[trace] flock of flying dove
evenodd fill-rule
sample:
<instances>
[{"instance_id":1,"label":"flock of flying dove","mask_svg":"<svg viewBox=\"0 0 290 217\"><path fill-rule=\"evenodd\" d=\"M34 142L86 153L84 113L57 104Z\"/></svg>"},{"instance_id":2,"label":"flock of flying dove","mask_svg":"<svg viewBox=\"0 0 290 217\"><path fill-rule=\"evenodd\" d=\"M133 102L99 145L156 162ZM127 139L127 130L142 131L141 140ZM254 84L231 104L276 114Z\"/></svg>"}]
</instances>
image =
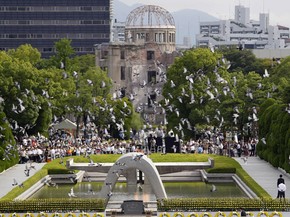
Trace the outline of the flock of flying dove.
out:
<instances>
[{"instance_id":1,"label":"flock of flying dove","mask_svg":"<svg viewBox=\"0 0 290 217\"><path fill-rule=\"evenodd\" d=\"M178 133L183 138L184 134L183 129L186 128L191 131L193 128L188 118L182 118L180 114L180 110L174 105L173 101L175 100L172 94L176 89L181 89L180 93L177 97L178 102L182 105L185 101L191 104L197 103L202 104L205 99L220 102L220 97L223 93L224 96L229 96L233 99L236 97L226 79L222 77L222 76L218 69L221 67L227 70L231 67L231 63L223 57L217 62L214 72L216 80L212 82L208 77L206 83L207 87L204 91L205 94L199 98L194 95L194 87L195 79L201 79L206 76L201 68L195 72L191 72L185 67L178 73L183 73L186 79L187 85L183 85L189 87L189 91L183 87L179 88L174 80L169 80L167 77L165 68L163 64L157 61L155 63L157 74L156 80L159 82L167 82L172 90L168 92L166 96L164 96L163 104L154 101L150 99L150 93L145 93L147 96L154 113L164 115L164 122L161 124L167 125L166 112L175 113L180 122L175 128L175 132L179 132L174 136L178 137ZM252 123L258 121L257 107L253 106L250 113L247 126L250 127ZM143 80L139 83L140 88L151 87L146 89L154 89L151 92L156 94L157 96L161 94L161 89L155 87ZM235 106L233 109L233 123L237 125L240 114L239 107ZM224 119L220 111L216 108L216 114L214 117L219 123L220 128L224 123ZM254 100L254 90L250 88L247 88L245 95L250 100ZM141 112L145 108L141 102L136 108L136 112ZM233 88L238 88L237 79L234 75L232 81ZM268 78L270 75L267 69L264 70L263 78ZM220 93L214 83L220 84L222 87L222 92ZM132 102L136 94L132 93L129 93L129 98ZM140 72L133 72L133 76L140 76ZM262 88L262 84L258 82L257 90ZM284 110L290 114L290 105ZM210 120L209 116L205 116L206 121L210 124ZM274 84L272 88L273 93L277 88ZM267 92L267 98L271 98L271 93ZM210 47L211 52L215 52L213 47ZM265 139L262 139L262 143L266 143Z\"/></svg>"},{"instance_id":2,"label":"flock of flying dove","mask_svg":"<svg viewBox=\"0 0 290 217\"><path fill-rule=\"evenodd\" d=\"M185 88L181 88L180 94L177 98L180 103L184 103L184 98L189 98L189 104L202 103L204 99L202 96L198 100L193 93L193 86L196 79L201 77L204 75L202 69L200 69L195 72L189 72L187 68L183 67L183 72L186 76L186 80L189 84L189 91L185 90ZM173 97L171 93L164 97L164 106L150 99L150 93L145 93L151 101L151 105L154 112L157 113L157 108L160 108L159 114L166 115L166 111L175 112L178 118L180 115L180 111L171 102L173 101ZM218 63L214 71L216 78L216 82L224 85L222 92L225 95L229 94L233 99L235 96L227 84L227 81L218 73L218 67L223 67L228 70L232 64L223 57ZM92 103L98 106L101 111L109 111L109 118L116 126L120 130L124 131L124 119L122 118L118 120L116 118L116 114L113 108L103 98L103 105L98 104L94 98ZM208 88L206 88L205 92L208 96L210 100L220 101L219 97L220 93L218 93L212 82L208 78L207 83ZM158 82L168 82L165 66L157 60L155 63L157 71L157 78ZM23 102L24 101L17 97L18 104L12 104L12 111L20 115L25 109ZM181 118L180 122L176 128L181 134L183 136L182 128L185 123L188 130L192 130L191 124L187 118ZM12 129L17 130L25 134L26 130L33 126L28 126L20 127L16 121L12 121L10 125ZM124 117L130 115L132 111L124 100L121 112ZM112 99L115 100L122 98L123 96L121 89L117 89L112 95ZM253 116L248 118L253 121L258 121L256 110L253 107ZM233 122L236 123L239 116L238 108L236 108L233 117ZM136 93L128 93L128 98L131 102L135 100ZM215 116L220 122L220 127L223 123L223 118L217 110L217 115ZM249 87L246 96L253 100L253 92ZM141 103L135 107L137 112L142 112L144 107ZM161 95L161 87L157 88L153 88L153 92L157 95ZM174 80L169 80L170 86L173 89L177 88ZM141 81L140 84L140 88L143 88L151 84ZM42 90L42 95L47 98L51 98L46 90ZM87 78L87 84L93 87L94 82ZM67 79L69 75L64 71L62 74L63 79ZM270 76L266 68L263 77L266 78ZM78 78L78 74L75 70L72 74L73 78ZM87 115L87 122L90 122L90 118L94 118L92 114ZM235 87L237 85L237 81L235 77L233 77L233 83ZM103 81L101 81L101 88L104 88L107 84ZM25 89L24 95L31 94L29 90ZM168 122L165 116L163 124L167 126ZM104 130L107 134L110 127L109 124ZM64 69L65 67L62 61L59 68ZM15 86L20 89L20 84L15 81ZM290 114L290 104L285 110ZM133 72L133 76L139 76L139 72ZM54 116L54 123L58 122L58 118ZM0 96L0 103L4 102L3 98ZM76 110L82 111L80 105ZM209 116L204 118L209 122ZM79 96L78 90L75 95ZM0 131L0 138L3 136ZM273 91L277 88L273 86ZM213 47L210 51L214 52ZM268 97L270 97L270 93L268 93ZM6 153L5 157L8 157ZM8 147L7 151L8 149L12 147Z\"/></svg>"},{"instance_id":3,"label":"flock of flying dove","mask_svg":"<svg viewBox=\"0 0 290 217\"><path fill-rule=\"evenodd\" d=\"M194 72L190 72L184 67L182 72L186 75L185 77L189 87L189 92L182 88L180 94L177 98L180 103L183 103L185 97L190 99L188 104L201 103L204 101L203 97L196 99L193 93L193 86L196 79L203 76L203 72L201 69ZM218 62L214 72L216 76L216 82L223 85L222 93L225 95L229 94L233 98L236 96L231 91L227 82L218 72L218 67L225 67L225 69L229 69L231 67L231 63L223 58L222 58L220 63ZM168 95L164 97L164 105L151 101L154 112L158 107L162 108L160 114L166 115L166 111L175 112L177 117L180 117L180 110L172 105L173 97L171 93L168 93ZM117 121L115 112L104 99L103 106L98 105L101 111L109 111L109 117L112 122L116 124L118 130L124 130L124 121L122 118ZM208 78L207 83L208 88L206 88L205 92L208 96L210 100L214 100L219 101L219 94L216 89ZM158 78L158 82L168 82L164 65L157 61L156 64ZM185 124L188 130L193 130L190 121L186 118L180 118L180 123L174 128L180 132L181 136L184 136L183 129ZM15 153L16 147L8 143L4 149L3 160L9 160ZM25 109L23 102L20 98L17 98L18 104L12 104L11 111L17 114L21 114ZM26 130L33 126L28 126L20 127L17 122L12 120L11 123L8 123L11 128L25 134ZM252 114L248 118L249 121L257 122L258 120L256 107L252 107ZM123 116L127 116L132 112L124 100L122 110L121 112ZM115 100L122 98L123 95L121 90L117 90L112 94L112 99ZM239 107L234 107L233 121L236 125L239 115ZM216 114L215 118L220 121L220 126L222 126L224 120L219 110L216 110ZM253 91L249 87L245 95L250 99L253 99ZM31 163L30 166L26 166L25 175L28 176L31 169L33 169L33 165ZM131 101L135 100L136 93L129 93L127 98ZM152 84L144 82L143 80L140 84L140 89ZM12 186L16 186L23 187L23 184L19 184L14 178ZM170 80L170 86L173 90L177 87L174 81ZM47 98L50 98L48 92L42 89L42 95ZM26 96L30 94L35 98L35 96L27 89L22 93ZM161 88L156 88L152 91L159 95L161 94ZM267 78L270 76L268 71L266 68L263 77ZM136 109L137 113L142 111L142 105L138 105ZM91 86L94 85L92 80L87 79L87 84ZM290 114L290 103L285 109L285 111ZM68 74L64 71L62 75L64 79L68 78ZM1 132L4 130L2 126L0 129L0 138L5 137ZM76 78L78 77L78 73L74 71L71 75ZM237 86L237 81L235 77L233 77L233 85ZM103 89L106 85L105 81L101 81L101 86ZM15 81L15 85L19 90L21 85ZM0 104L4 103L4 99L0 96ZM266 145L265 137L260 140ZM168 123L165 117L163 124L167 125ZM273 86L271 90L275 91L278 87ZM132 76L140 76L136 71ZM91 161L90 165L100 165ZM209 117L207 115L205 118L210 123ZM64 65L62 62L60 68L64 69ZM260 89L262 84L259 83L257 88ZM86 121L90 122L90 116L88 116ZM54 116L54 121L57 122L57 117ZM105 128L104 132L108 134L108 130ZM92 103L97 104L94 98ZM76 92L76 96L78 96L79 92ZM268 93L268 97L270 97L271 93ZM75 195L72 191L70 195ZM149 98L150 94L146 93ZM211 51L214 52L214 51L211 47ZM80 106L78 109L81 110Z\"/></svg>"}]
</instances>

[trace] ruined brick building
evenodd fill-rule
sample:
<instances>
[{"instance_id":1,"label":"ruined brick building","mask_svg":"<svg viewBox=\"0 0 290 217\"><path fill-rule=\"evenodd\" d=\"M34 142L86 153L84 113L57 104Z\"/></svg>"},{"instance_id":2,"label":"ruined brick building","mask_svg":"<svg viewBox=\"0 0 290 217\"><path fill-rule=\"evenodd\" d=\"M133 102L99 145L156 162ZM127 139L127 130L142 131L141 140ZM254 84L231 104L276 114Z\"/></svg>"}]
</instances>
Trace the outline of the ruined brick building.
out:
<instances>
[{"instance_id":1,"label":"ruined brick building","mask_svg":"<svg viewBox=\"0 0 290 217\"><path fill-rule=\"evenodd\" d=\"M118 97L128 97L132 102L136 111L140 112L147 122L153 124L162 124L164 120L164 113L159 103L162 98L162 87L166 79L166 72L168 67L173 61L178 54L175 47L176 35L176 30L174 20L171 14L161 7L152 5L141 6L130 12L126 19L125 30L125 41L113 42L96 45L96 64L108 71L108 75L112 79L114 87L112 91L116 91L114 95Z\"/></svg>"}]
</instances>

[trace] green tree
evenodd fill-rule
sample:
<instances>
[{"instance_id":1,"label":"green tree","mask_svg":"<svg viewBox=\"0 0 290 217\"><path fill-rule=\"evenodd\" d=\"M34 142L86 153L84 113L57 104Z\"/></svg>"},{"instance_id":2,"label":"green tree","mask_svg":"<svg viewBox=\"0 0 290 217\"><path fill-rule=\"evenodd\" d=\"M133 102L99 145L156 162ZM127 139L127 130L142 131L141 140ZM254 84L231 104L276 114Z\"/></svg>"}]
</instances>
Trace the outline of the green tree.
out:
<instances>
[{"instance_id":1,"label":"green tree","mask_svg":"<svg viewBox=\"0 0 290 217\"><path fill-rule=\"evenodd\" d=\"M259 132L259 137L262 138L258 144L257 149L259 156L264 159L271 163L273 166L282 168L289 172L290 170L289 160L290 152L290 116L288 111L290 102L289 93L290 80L289 77L290 59L289 57L282 60L280 65L279 63L270 74L269 78L266 79L267 83L266 83L271 89L272 99L269 99L262 103L260 107Z\"/></svg>"},{"instance_id":2,"label":"green tree","mask_svg":"<svg viewBox=\"0 0 290 217\"><path fill-rule=\"evenodd\" d=\"M88 117L91 113L96 115L95 104L96 99L106 99L109 93L111 86L111 81L108 77L106 72L103 71L99 68L93 67L84 73L79 73L73 77L76 85L75 91L68 97L67 104L77 119L77 126L83 120L86 126L87 115Z\"/></svg>"},{"instance_id":3,"label":"green tree","mask_svg":"<svg viewBox=\"0 0 290 217\"><path fill-rule=\"evenodd\" d=\"M290 58L285 58L280 64L276 66L270 75L267 79L267 83L268 87L272 89L271 91L272 98L262 103L261 104L259 126L259 137L264 138L268 142L265 144L262 142L259 143L257 148L260 156L268 161L275 166L280 166L287 170L290 169L288 162L288 157L290 153L290 146L289 139L290 135L289 126L289 115L287 112L288 105L290 101L289 95L290 91L289 85L290 81L289 76Z\"/></svg>"},{"instance_id":4,"label":"green tree","mask_svg":"<svg viewBox=\"0 0 290 217\"><path fill-rule=\"evenodd\" d=\"M1 172L18 163L19 160L18 151L14 137L11 128L9 127L9 123L5 114L3 111L0 111L0 121L1 119L0 126L0 172Z\"/></svg>"},{"instance_id":5,"label":"green tree","mask_svg":"<svg viewBox=\"0 0 290 217\"><path fill-rule=\"evenodd\" d=\"M212 52L208 49L200 49L190 50L184 52L183 56L176 58L174 62L167 71L167 81L164 85L163 90L163 95L165 98L163 105L166 109L168 122L167 130L175 129L175 126L179 126L180 120L185 119L194 127L197 123L202 124L206 124L206 115L208 108L207 102L209 98L205 91L208 87L207 83L209 78L214 76L213 72L216 68L217 63L221 55ZM185 130L185 134L189 136L193 136L194 131L190 130Z\"/></svg>"},{"instance_id":6,"label":"green tree","mask_svg":"<svg viewBox=\"0 0 290 217\"><path fill-rule=\"evenodd\" d=\"M269 80L269 85L273 86L272 87L273 93L273 97L277 99L282 100L286 103L288 103L290 102L289 98L289 94L290 78L290 70L289 72L290 64L290 57L288 57L282 60L280 64L276 67L270 75Z\"/></svg>"},{"instance_id":7,"label":"green tree","mask_svg":"<svg viewBox=\"0 0 290 217\"><path fill-rule=\"evenodd\" d=\"M227 72L231 63L220 53L213 53L208 49L196 49L185 52L181 57L176 59L174 63L169 69L167 75L167 81L163 88L164 104L167 109L168 125L168 129L175 129L175 132L182 130L186 137L194 136L194 132L192 129L188 130L185 123L189 122L192 127L202 126L202 128L209 126L220 128L224 131L239 131L242 135L245 133L249 136L253 136L252 132L258 132L257 119L252 117L259 114L253 114L253 109L258 110L259 104L266 98L270 88L267 84L267 79L263 79L260 75L254 72L245 73L241 72ZM250 124L253 128L246 128ZM251 120L249 124L249 117Z\"/></svg>"},{"instance_id":8,"label":"green tree","mask_svg":"<svg viewBox=\"0 0 290 217\"><path fill-rule=\"evenodd\" d=\"M4 111L9 121L13 121L14 131L23 132L23 128L30 128L34 125L36 120L38 117L39 105L40 105L35 94L34 89L37 85L36 80L38 76L38 71L32 66L30 62L25 62L22 60L9 56L4 52L0 52L0 59L2 60L0 64L0 93L1 97L5 99Z\"/></svg>"},{"instance_id":9,"label":"green tree","mask_svg":"<svg viewBox=\"0 0 290 217\"><path fill-rule=\"evenodd\" d=\"M229 72L237 72L241 71L246 74L253 71L261 75L265 74L264 73L264 70L267 69L271 72L272 60L268 59L260 59L256 58L256 57L251 50L247 49L242 50L231 48L224 48L220 50L222 51L221 52L227 60L231 62L231 67L229 68Z\"/></svg>"},{"instance_id":10,"label":"green tree","mask_svg":"<svg viewBox=\"0 0 290 217\"><path fill-rule=\"evenodd\" d=\"M131 121L130 125L132 129L137 130L143 129L141 128L144 126L144 122L142 118L141 117L140 113L138 113L133 110L132 118Z\"/></svg>"},{"instance_id":11,"label":"green tree","mask_svg":"<svg viewBox=\"0 0 290 217\"><path fill-rule=\"evenodd\" d=\"M71 57L76 53L71 45L72 40L65 38L64 38L56 42L55 43L54 47L56 51L56 52L55 56L52 56L51 59L54 64L55 64L56 68L62 68L65 70L70 70L70 61Z\"/></svg>"},{"instance_id":12,"label":"green tree","mask_svg":"<svg viewBox=\"0 0 290 217\"><path fill-rule=\"evenodd\" d=\"M23 44L25 45L20 45L16 50L12 49L8 51L8 55L13 56L11 57L16 58L23 61L31 63L34 67L37 63L39 63L41 57L41 53L35 48L34 48L29 44Z\"/></svg>"},{"instance_id":13,"label":"green tree","mask_svg":"<svg viewBox=\"0 0 290 217\"><path fill-rule=\"evenodd\" d=\"M95 55L89 54L85 54L87 55L75 56L71 61L71 69L78 72L79 73L83 74L87 71L92 67L94 68L95 66Z\"/></svg>"}]
</instances>

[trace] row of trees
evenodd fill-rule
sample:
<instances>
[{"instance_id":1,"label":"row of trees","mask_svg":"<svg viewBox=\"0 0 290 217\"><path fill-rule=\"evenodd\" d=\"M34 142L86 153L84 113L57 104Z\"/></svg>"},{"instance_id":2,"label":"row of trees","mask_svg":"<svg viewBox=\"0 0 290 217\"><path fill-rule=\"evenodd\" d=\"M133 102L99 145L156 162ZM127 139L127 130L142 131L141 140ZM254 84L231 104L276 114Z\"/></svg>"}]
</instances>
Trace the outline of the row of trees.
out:
<instances>
[{"instance_id":1,"label":"row of trees","mask_svg":"<svg viewBox=\"0 0 290 217\"><path fill-rule=\"evenodd\" d=\"M174 63L169 69L167 75L167 81L163 88L164 104L167 108L168 128L174 130L178 135L183 134L188 138L194 137L198 129L204 129L208 127L213 127L221 132L232 131L238 132L241 138L246 140L249 138L259 138L258 151L259 155L269 161L275 166L279 166L289 170L290 140L290 127L289 123L290 113L290 76L289 72L290 66L290 57L278 61L269 59L256 59L250 51L246 50L224 50L212 52L208 49L195 49L184 52L182 56L176 59ZM189 121L191 127L186 126Z\"/></svg>"},{"instance_id":2,"label":"row of trees","mask_svg":"<svg viewBox=\"0 0 290 217\"><path fill-rule=\"evenodd\" d=\"M273 83L277 86L280 94L277 97L266 100L260 105L259 135L261 139L266 142L260 142L258 148L258 152L259 156L266 160L276 167L281 167L289 173L290 171L290 69L290 56L281 62L281 64L274 70L272 78Z\"/></svg>"},{"instance_id":3,"label":"row of trees","mask_svg":"<svg viewBox=\"0 0 290 217\"><path fill-rule=\"evenodd\" d=\"M290 59L286 58L280 63L267 59L258 59L248 50L239 50L227 49L214 52L208 49L197 48L183 52L183 55L177 58L167 71L167 81L163 88L164 100L161 105L166 109L167 127L168 131L172 129L184 139L194 137L197 130L212 127L222 132L229 131L237 131L242 138L257 137L264 138L268 145L259 145L259 153L266 158L269 147L276 150L282 150L284 156L279 164L285 164L287 157L284 149L288 147L289 131L285 135L284 148L280 147L282 141L274 142L270 139L277 139L276 133L269 124L269 113L289 117L285 109L290 101L289 96L289 75ZM31 135L39 133L46 135L51 124L69 115L75 117L79 127L81 122L85 127L89 121L93 123L99 128L106 128L112 131L122 130L129 133L129 127L137 129L142 125L139 116L135 113L131 103L126 97L122 98L113 97L110 93L112 83L106 72L95 66L93 55L75 56L69 40L63 39L55 44L56 54L49 59L42 59L38 50L28 45L23 45L15 50L4 51L0 52L0 112L1 116L0 141L0 161L10 159L16 151L14 138L19 139L26 134ZM281 109L274 112L269 112L270 106L273 110L275 105ZM286 119L279 116L281 121ZM275 126L281 125L276 121Z\"/></svg>"},{"instance_id":4,"label":"row of trees","mask_svg":"<svg viewBox=\"0 0 290 217\"><path fill-rule=\"evenodd\" d=\"M184 119L188 119L193 127L200 127L212 126L231 131L233 129L249 136L256 136L251 134L253 134L257 125L258 116L257 112L259 105L264 99L278 94L275 89L273 92L270 78L264 78L259 74L253 71L246 73L242 71L229 71L234 63L227 60L222 53L213 53L208 49L187 50L182 57L176 59L174 63L169 69L167 76L168 80L163 89L163 95L171 101L171 105L179 112L179 118L176 112L168 112L169 125L172 129ZM185 129L185 135L191 138L194 131ZM173 88L171 80L175 82L175 86Z\"/></svg>"},{"instance_id":5,"label":"row of trees","mask_svg":"<svg viewBox=\"0 0 290 217\"><path fill-rule=\"evenodd\" d=\"M99 128L107 128L109 131L120 130L120 126L129 132L133 117L135 122L132 123L141 124L135 121L137 119L131 103L127 98L113 98L110 92L112 83L106 72L95 66L95 62L94 55L74 56L74 51L70 45L71 41L67 39L64 39L55 43L57 54L49 59L42 59L38 50L29 45L22 45L15 50L3 51L0 52L0 110L1 117L0 140L0 165L2 165L2 161L9 161L13 164L17 151L15 139L19 140L26 135L35 135L39 134L47 136L49 127L63 118L69 116L76 118L77 126L82 126L82 129L86 129L87 124L93 123Z\"/></svg>"}]
</instances>

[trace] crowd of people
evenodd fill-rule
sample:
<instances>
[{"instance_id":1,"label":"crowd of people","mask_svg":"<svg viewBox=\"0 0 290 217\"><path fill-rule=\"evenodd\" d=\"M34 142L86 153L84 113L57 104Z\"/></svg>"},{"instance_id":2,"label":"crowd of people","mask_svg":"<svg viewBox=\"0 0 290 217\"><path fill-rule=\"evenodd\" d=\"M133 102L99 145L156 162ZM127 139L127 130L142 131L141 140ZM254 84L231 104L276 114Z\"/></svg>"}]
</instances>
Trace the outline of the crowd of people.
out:
<instances>
[{"instance_id":1,"label":"crowd of people","mask_svg":"<svg viewBox=\"0 0 290 217\"><path fill-rule=\"evenodd\" d=\"M140 151L147 153L158 152L165 154L166 152L179 153L183 153L202 154L200 153L222 155L232 157L242 157L255 156L257 140L253 139L246 141L226 140L222 134L216 134L209 137L205 136L195 140L193 139L186 141L176 138L171 134L166 135L164 130L161 128L157 128L153 130L142 130L135 132L131 131L130 135L130 139L126 140L122 138L109 138L100 134L95 130L86 137L74 137L72 133L64 130L59 130L51 132L49 138L40 135L22 138L19 145L20 163L26 163L27 161L38 162L48 162L57 158L69 156L75 156L95 154L124 154L124 153ZM170 142L165 137L174 137ZM157 147L161 145L161 149Z\"/></svg>"},{"instance_id":2,"label":"crowd of people","mask_svg":"<svg viewBox=\"0 0 290 217\"><path fill-rule=\"evenodd\" d=\"M196 141L191 139L187 143L183 144L181 144L181 153L204 153L221 155L233 157L241 157L256 156L256 148L257 140L253 139L252 139L248 141L238 141L238 142L231 140L230 141L218 140L211 141L207 139L203 140L196 140Z\"/></svg>"}]
</instances>

